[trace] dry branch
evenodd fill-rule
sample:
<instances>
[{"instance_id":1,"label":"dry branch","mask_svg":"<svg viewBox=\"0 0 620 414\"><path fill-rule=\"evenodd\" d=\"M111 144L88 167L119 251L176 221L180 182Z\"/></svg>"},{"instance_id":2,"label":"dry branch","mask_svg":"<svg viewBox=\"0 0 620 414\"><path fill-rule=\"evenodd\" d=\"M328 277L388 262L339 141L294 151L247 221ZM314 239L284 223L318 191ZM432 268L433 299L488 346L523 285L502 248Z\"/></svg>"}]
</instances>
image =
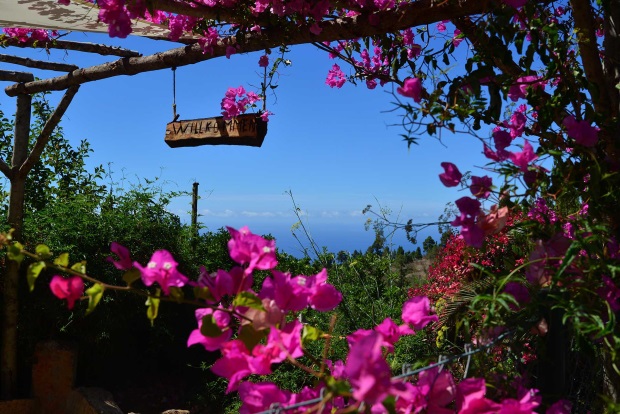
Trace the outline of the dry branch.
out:
<instances>
[{"instance_id":1,"label":"dry branch","mask_svg":"<svg viewBox=\"0 0 620 414\"><path fill-rule=\"evenodd\" d=\"M23 66L32 68L55 71L70 72L74 70L78 69L78 66L69 64L50 62L35 60L29 58L25 58L14 56L0 54L0 62L4 62Z\"/></svg>"},{"instance_id":2,"label":"dry branch","mask_svg":"<svg viewBox=\"0 0 620 414\"><path fill-rule=\"evenodd\" d=\"M79 86L71 86L65 93L54 111L46 122L40 134L37 138L34 146L30 153L23 163L19 167L17 175L21 177L26 177L29 172L39 159L53 131L57 126L76 93L79 89Z\"/></svg>"},{"instance_id":3,"label":"dry branch","mask_svg":"<svg viewBox=\"0 0 620 414\"><path fill-rule=\"evenodd\" d=\"M0 172L1 172L9 179L11 178L12 174L11 168L8 165L4 160L5 159L0 158Z\"/></svg>"},{"instance_id":4,"label":"dry branch","mask_svg":"<svg viewBox=\"0 0 620 414\"><path fill-rule=\"evenodd\" d=\"M0 70L0 81L21 82L31 82L35 80L33 74L25 72L10 71L6 71Z\"/></svg>"},{"instance_id":5,"label":"dry branch","mask_svg":"<svg viewBox=\"0 0 620 414\"><path fill-rule=\"evenodd\" d=\"M230 44L236 45L240 53L252 52L284 45L292 45L357 38L393 32L416 26L428 24L443 20L453 19L463 16L479 14L487 12L494 5L480 0L467 0L460 2L445 2L440 5L434 4L433 0L421 0L394 10L387 10L373 14L373 21L379 22L371 25L368 14L336 19L322 23L322 32L316 36L306 29L301 30L298 26L286 28L279 27L256 34L247 35L243 42L238 42L235 37L228 38L216 45L212 54L205 54L198 44L183 47L139 58L127 58L108 63L74 71L66 75L39 81L12 85L4 90L11 97L21 93L33 93L50 90L63 90L75 85L121 75L133 75L144 72L183 66L224 56L226 52L226 46Z\"/></svg>"},{"instance_id":6,"label":"dry branch","mask_svg":"<svg viewBox=\"0 0 620 414\"><path fill-rule=\"evenodd\" d=\"M138 57L143 55L138 52L122 48L98 44L60 40L40 41L33 41L21 42L15 38L4 37L6 38L0 38L0 45L27 48L31 48L33 47L47 49L57 49L70 50L89 53L94 53L105 56L109 55L123 57Z\"/></svg>"}]
</instances>

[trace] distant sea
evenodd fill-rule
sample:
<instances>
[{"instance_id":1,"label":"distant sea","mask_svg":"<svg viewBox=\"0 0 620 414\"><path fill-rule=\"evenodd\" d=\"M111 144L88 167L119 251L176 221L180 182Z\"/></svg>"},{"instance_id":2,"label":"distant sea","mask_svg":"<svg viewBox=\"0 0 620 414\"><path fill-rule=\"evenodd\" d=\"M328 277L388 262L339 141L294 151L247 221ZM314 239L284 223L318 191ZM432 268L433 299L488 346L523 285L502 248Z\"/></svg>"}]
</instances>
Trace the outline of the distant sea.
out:
<instances>
[{"instance_id":1,"label":"distant sea","mask_svg":"<svg viewBox=\"0 0 620 414\"><path fill-rule=\"evenodd\" d=\"M336 253L342 250L352 253L357 250L363 253L372 245L375 235L372 229L366 231L363 224L349 223L328 224L322 223L317 223L309 228L309 232L319 248L326 247L329 252ZM248 226L253 233L265 235L270 233L276 240L276 245L279 250L297 257L303 257L303 247L310 248L310 243L301 229L296 230L300 243L296 240L291 231L291 225L287 223L257 223ZM406 251L414 251L428 236L432 236L438 243L439 235L437 228L429 228L419 232L416 246L407 240L404 230L400 230L386 240L386 245L395 250L401 245ZM210 228L215 231L218 228Z\"/></svg>"}]
</instances>

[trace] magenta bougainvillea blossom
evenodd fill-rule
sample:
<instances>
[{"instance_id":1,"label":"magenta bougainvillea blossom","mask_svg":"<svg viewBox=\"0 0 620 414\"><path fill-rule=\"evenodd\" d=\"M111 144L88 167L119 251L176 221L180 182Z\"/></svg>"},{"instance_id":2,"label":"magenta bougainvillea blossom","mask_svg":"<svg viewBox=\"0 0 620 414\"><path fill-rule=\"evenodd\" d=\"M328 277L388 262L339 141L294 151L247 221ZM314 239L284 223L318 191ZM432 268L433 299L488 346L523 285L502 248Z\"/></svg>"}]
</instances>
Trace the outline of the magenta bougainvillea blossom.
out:
<instances>
[{"instance_id":1,"label":"magenta bougainvillea blossom","mask_svg":"<svg viewBox=\"0 0 620 414\"><path fill-rule=\"evenodd\" d=\"M188 281L187 277L180 273L177 269L178 264L174 259L171 253L166 250L155 251L147 265L143 267L140 263L134 261L134 267L140 270L142 282L148 287L157 282L166 296L170 294L170 287L183 287Z\"/></svg>"},{"instance_id":2,"label":"magenta bougainvillea blossom","mask_svg":"<svg viewBox=\"0 0 620 414\"><path fill-rule=\"evenodd\" d=\"M81 277L77 276L72 276L67 278L57 275L51 279L49 286L52 292L57 298L67 300L68 309L72 309L74 307L75 301L81 298L84 293L84 283Z\"/></svg>"},{"instance_id":3,"label":"magenta bougainvillea blossom","mask_svg":"<svg viewBox=\"0 0 620 414\"><path fill-rule=\"evenodd\" d=\"M231 235L228 245L230 256L234 261L242 265L246 265L246 274L251 273L254 269L261 270L268 270L274 268L277 264L275 244L275 240L268 240L258 235L251 233L246 225L239 230L230 227L226 227Z\"/></svg>"},{"instance_id":4,"label":"magenta bougainvillea blossom","mask_svg":"<svg viewBox=\"0 0 620 414\"><path fill-rule=\"evenodd\" d=\"M535 161L538 157L535 153L531 144L527 141L525 141L521 152L513 153L510 154L510 160L523 172L528 172L530 162Z\"/></svg>"},{"instance_id":5,"label":"magenta bougainvillea blossom","mask_svg":"<svg viewBox=\"0 0 620 414\"><path fill-rule=\"evenodd\" d=\"M462 176L461 172L458 169L455 164L448 162L442 162L441 165L444 169L444 173L439 174L440 181L447 187L452 187L456 186L461 182Z\"/></svg>"},{"instance_id":6,"label":"magenta bougainvillea blossom","mask_svg":"<svg viewBox=\"0 0 620 414\"><path fill-rule=\"evenodd\" d=\"M541 78L535 75L530 75L518 78L515 83L510 88L508 95L509 98L514 102L518 101L521 98L526 98L528 88L531 88L533 90L540 89L544 89L546 84ZM505 2L518 4L520 5L515 7L521 7L528 0L505 0Z\"/></svg>"},{"instance_id":7,"label":"magenta bougainvillea blossom","mask_svg":"<svg viewBox=\"0 0 620 414\"><path fill-rule=\"evenodd\" d=\"M403 86L397 88L397 93L403 96L412 98L418 104L421 100L422 88L422 84L420 79L416 77L413 78L408 78L403 82Z\"/></svg>"},{"instance_id":8,"label":"magenta bougainvillea blossom","mask_svg":"<svg viewBox=\"0 0 620 414\"><path fill-rule=\"evenodd\" d=\"M106 260L114 265L117 269L122 270L130 270L133 266L133 262L130 256L129 250L125 247L121 245L116 242L112 242L110 247L110 251L118 256L119 260L116 262L112 256L108 256Z\"/></svg>"},{"instance_id":9,"label":"magenta bougainvillea blossom","mask_svg":"<svg viewBox=\"0 0 620 414\"><path fill-rule=\"evenodd\" d=\"M240 86L236 88L228 88L228 89L221 103L222 113L224 119L228 120L246 112L246 110L256 103L258 101L262 98L253 92L247 92L243 86Z\"/></svg>"},{"instance_id":10,"label":"magenta bougainvillea blossom","mask_svg":"<svg viewBox=\"0 0 620 414\"><path fill-rule=\"evenodd\" d=\"M232 330L228 326L230 323L230 314L221 310L214 310L211 308L201 308L195 310L195 315L197 322L198 328L192 331L187 341L187 345L188 347L195 344L200 344L208 351L215 351L220 349L222 345L230 339L232 335ZM212 317L217 327L221 329L221 334L217 336L205 336L201 334L202 323L204 317Z\"/></svg>"},{"instance_id":11,"label":"magenta bougainvillea blossom","mask_svg":"<svg viewBox=\"0 0 620 414\"><path fill-rule=\"evenodd\" d=\"M576 143L585 147L594 147L598 141L598 128L593 126L587 121L584 120L578 121L571 115L564 118L562 125L566 128L567 134L570 138L574 139Z\"/></svg>"},{"instance_id":12,"label":"magenta bougainvillea blossom","mask_svg":"<svg viewBox=\"0 0 620 414\"><path fill-rule=\"evenodd\" d=\"M339 65L334 64L330 70L328 71L328 75L326 79L325 83L332 88L341 88L346 81L346 76L341 70Z\"/></svg>"},{"instance_id":13,"label":"magenta bougainvillea blossom","mask_svg":"<svg viewBox=\"0 0 620 414\"><path fill-rule=\"evenodd\" d=\"M490 192L492 185L492 181L491 177L487 176L480 177L476 176L472 176L471 181L470 190L473 195L478 198L487 198L490 196Z\"/></svg>"},{"instance_id":14,"label":"magenta bougainvillea blossom","mask_svg":"<svg viewBox=\"0 0 620 414\"><path fill-rule=\"evenodd\" d=\"M430 323L438 320L437 315L431 315L430 300L424 296L416 296L406 301L403 306L402 315L402 321L412 326L414 330L420 330Z\"/></svg>"},{"instance_id":15,"label":"magenta bougainvillea blossom","mask_svg":"<svg viewBox=\"0 0 620 414\"><path fill-rule=\"evenodd\" d=\"M382 350L383 336L379 333L371 330L367 335L357 340L350 348L345 367L344 374L351 384L354 398L360 401L364 401L371 405L380 404L387 396L391 387L391 372L390 368L382 354Z\"/></svg>"}]
</instances>

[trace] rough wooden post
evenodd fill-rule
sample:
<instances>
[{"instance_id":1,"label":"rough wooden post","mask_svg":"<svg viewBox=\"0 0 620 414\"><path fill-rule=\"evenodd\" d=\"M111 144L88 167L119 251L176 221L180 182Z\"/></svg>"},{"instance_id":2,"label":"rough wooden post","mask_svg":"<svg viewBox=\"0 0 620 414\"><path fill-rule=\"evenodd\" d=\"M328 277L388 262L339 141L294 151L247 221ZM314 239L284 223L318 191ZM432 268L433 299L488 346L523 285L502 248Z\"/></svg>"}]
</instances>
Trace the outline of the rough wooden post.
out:
<instances>
[{"instance_id":1,"label":"rough wooden post","mask_svg":"<svg viewBox=\"0 0 620 414\"><path fill-rule=\"evenodd\" d=\"M193 183L192 202L191 224L192 232L192 240L194 244L196 243L198 234L197 215L198 217L198 189L199 183L195 182Z\"/></svg>"},{"instance_id":2,"label":"rough wooden post","mask_svg":"<svg viewBox=\"0 0 620 414\"><path fill-rule=\"evenodd\" d=\"M32 388L33 396L40 408L40 412L46 414L64 414L66 410L68 398L74 386L77 362L77 353L73 346L51 341L41 343L36 346L32 371Z\"/></svg>"},{"instance_id":3,"label":"rough wooden post","mask_svg":"<svg viewBox=\"0 0 620 414\"><path fill-rule=\"evenodd\" d=\"M8 260L3 280L4 302L2 330L2 337L0 375L0 398L9 399L15 396L17 380L17 342L18 296L19 264ZM25 176L18 175L17 171L27 158L30 127L31 109L31 95L18 95L17 100L17 107L15 121L13 154L11 168L8 223L14 230L13 236L15 240L21 240L23 223L25 188Z\"/></svg>"}]
</instances>

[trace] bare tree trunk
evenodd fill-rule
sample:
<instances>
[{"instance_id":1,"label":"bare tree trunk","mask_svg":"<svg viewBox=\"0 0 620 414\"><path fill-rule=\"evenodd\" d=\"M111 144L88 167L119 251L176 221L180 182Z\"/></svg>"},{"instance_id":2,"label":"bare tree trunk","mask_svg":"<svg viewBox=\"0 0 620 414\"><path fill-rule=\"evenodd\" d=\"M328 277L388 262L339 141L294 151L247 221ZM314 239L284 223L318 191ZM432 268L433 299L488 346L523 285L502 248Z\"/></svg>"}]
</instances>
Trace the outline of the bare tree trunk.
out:
<instances>
[{"instance_id":1,"label":"bare tree trunk","mask_svg":"<svg viewBox=\"0 0 620 414\"><path fill-rule=\"evenodd\" d=\"M17 380L17 339L18 297L19 263L7 261L6 271L4 275L4 295L3 299L4 303L2 326L2 345L0 351L1 360L0 369L0 399L10 399L15 395ZM18 95L14 134L14 144L10 179L11 183L9 203L8 223L14 230L13 236L15 240L21 240L23 223L24 209L25 183L26 177L16 173L26 159L28 152L31 110L31 95Z\"/></svg>"}]
</instances>

